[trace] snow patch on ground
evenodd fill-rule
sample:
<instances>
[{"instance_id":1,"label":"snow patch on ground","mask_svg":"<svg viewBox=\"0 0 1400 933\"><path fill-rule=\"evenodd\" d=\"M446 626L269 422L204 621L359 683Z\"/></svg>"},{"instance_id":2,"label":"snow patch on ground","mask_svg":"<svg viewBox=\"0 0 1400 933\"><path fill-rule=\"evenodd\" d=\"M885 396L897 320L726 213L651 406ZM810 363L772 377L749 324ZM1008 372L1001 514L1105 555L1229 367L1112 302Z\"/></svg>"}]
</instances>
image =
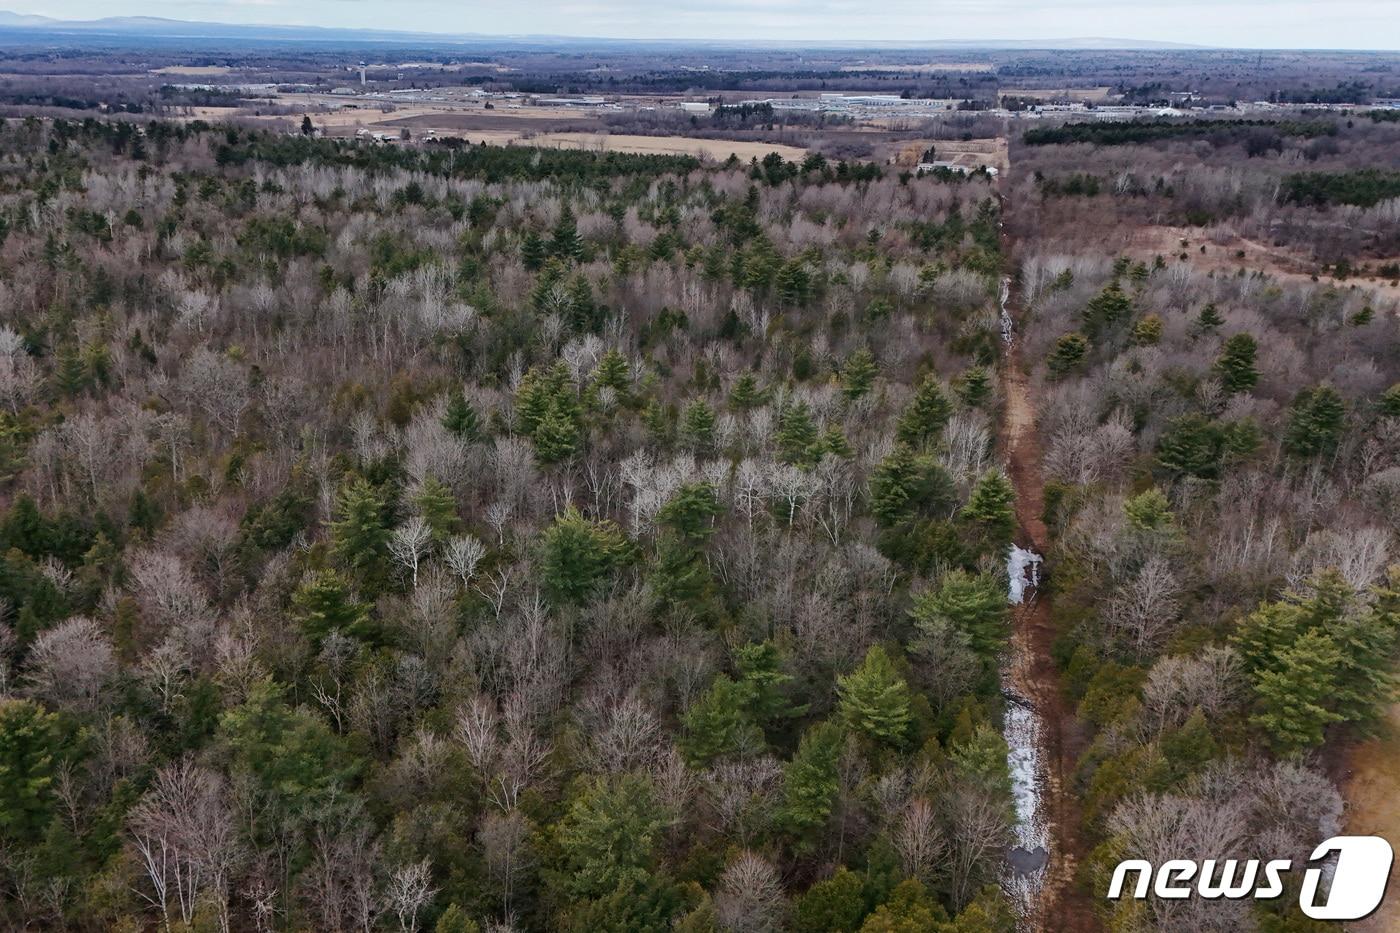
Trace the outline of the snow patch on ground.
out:
<instances>
[{"instance_id":1,"label":"snow patch on ground","mask_svg":"<svg viewBox=\"0 0 1400 933\"><path fill-rule=\"evenodd\" d=\"M1008 551L1007 568L1009 583L1008 600L1013 605L1020 605L1024 600L1027 589L1037 586L1039 582L1039 568L1043 558L1032 550L1020 547L1013 544Z\"/></svg>"},{"instance_id":2,"label":"snow patch on ground","mask_svg":"<svg viewBox=\"0 0 1400 933\"><path fill-rule=\"evenodd\" d=\"M998 299L1000 323L1003 340L1007 345L1011 345L1014 336L1013 321L1008 308L1011 288L1011 279L1008 275L1001 279Z\"/></svg>"},{"instance_id":3,"label":"snow patch on ground","mask_svg":"<svg viewBox=\"0 0 1400 933\"><path fill-rule=\"evenodd\" d=\"M1008 748L1007 761L1011 780L1016 819L1013 829L1014 842L1008 854L1003 884L1023 915L1028 915L1040 890L1049 856L1049 834L1043 810L1045 767L1042 753L1043 724L1032 703L1023 694L1019 680L1030 668L1025 640L1013 639L1001 671L1002 692L1006 702L1003 736ZM1042 557L1032 550L1012 545L1008 552L1007 567L1009 581L1008 600L1012 605L1021 605L1038 582Z\"/></svg>"}]
</instances>

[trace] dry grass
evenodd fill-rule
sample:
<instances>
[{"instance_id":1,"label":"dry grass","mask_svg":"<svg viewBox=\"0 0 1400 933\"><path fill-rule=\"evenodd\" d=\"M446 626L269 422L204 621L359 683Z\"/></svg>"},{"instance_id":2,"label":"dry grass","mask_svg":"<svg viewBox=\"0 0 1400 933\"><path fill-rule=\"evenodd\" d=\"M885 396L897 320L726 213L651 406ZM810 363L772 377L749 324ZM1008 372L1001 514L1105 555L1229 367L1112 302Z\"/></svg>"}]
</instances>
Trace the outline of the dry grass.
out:
<instances>
[{"instance_id":1,"label":"dry grass","mask_svg":"<svg viewBox=\"0 0 1400 933\"><path fill-rule=\"evenodd\" d=\"M224 120L237 116L241 116L244 112L242 108L233 106L197 106L191 108L185 119L199 119L212 122Z\"/></svg>"},{"instance_id":2,"label":"dry grass","mask_svg":"<svg viewBox=\"0 0 1400 933\"><path fill-rule=\"evenodd\" d=\"M171 65L153 69L149 73L154 74L194 76L221 76L234 73L235 69L229 66L201 66Z\"/></svg>"},{"instance_id":3,"label":"dry grass","mask_svg":"<svg viewBox=\"0 0 1400 933\"><path fill-rule=\"evenodd\" d=\"M604 151L613 151L643 154L673 154L690 155L721 161L728 158L731 153L745 161L777 152L790 161L800 161L806 156L806 150L799 147L769 143L670 136L651 136L619 134L557 132L537 134L517 141L527 144Z\"/></svg>"},{"instance_id":4,"label":"dry grass","mask_svg":"<svg viewBox=\"0 0 1400 933\"><path fill-rule=\"evenodd\" d=\"M1188 264L1199 270L1234 275L1240 271L1264 273L1280 281L1301 284L1313 283L1316 264L1294 252L1235 235L1218 235L1196 228L1153 226L1133 229L1123 252L1143 258L1161 255L1169 261L1185 252ZM1400 287L1385 279L1350 278L1341 280L1319 274L1317 282L1342 289L1353 287L1372 293L1381 298L1400 300ZM1383 264L1386 260L1367 260L1368 267Z\"/></svg>"},{"instance_id":5,"label":"dry grass","mask_svg":"<svg viewBox=\"0 0 1400 933\"><path fill-rule=\"evenodd\" d=\"M1351 834L1383 836L1394 845L1400 844L1400 705L1392 707L1383 735L1353 748L1348 760L1349 767L1343 789L1347 804L1346 831ZM1400 933L1400 899L1395 896L1399 889L1400 863L1392 863L1390 897L1385 899L1375 914L1363 921L1350 925L1349 929L1363 933Z\"/></svg>"}]
</instances>

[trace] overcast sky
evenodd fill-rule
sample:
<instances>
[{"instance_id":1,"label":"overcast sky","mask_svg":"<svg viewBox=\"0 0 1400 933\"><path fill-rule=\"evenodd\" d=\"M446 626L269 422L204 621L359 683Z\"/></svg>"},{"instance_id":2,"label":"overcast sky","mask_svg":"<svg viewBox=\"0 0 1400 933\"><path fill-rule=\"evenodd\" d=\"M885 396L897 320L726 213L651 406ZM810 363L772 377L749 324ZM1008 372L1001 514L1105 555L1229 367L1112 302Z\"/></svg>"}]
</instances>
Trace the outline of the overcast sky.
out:
<instances>
[{"instance_id":1,"label":"overcast sky","mask_svg":"<svg viewBox=\"0 0 1400 933\"><path fill-rule=\"evenodd\" d=\"M1148 39L1231 47L1400 49L1400 0L1179 0L1145 3L1134 0L827 0L0 0L0 8L66 19L88 19L116 15L141 15L193 20L456 32L657 38L817 40L1050 39L1093 37Z\"/></svg>"}]
</instances>

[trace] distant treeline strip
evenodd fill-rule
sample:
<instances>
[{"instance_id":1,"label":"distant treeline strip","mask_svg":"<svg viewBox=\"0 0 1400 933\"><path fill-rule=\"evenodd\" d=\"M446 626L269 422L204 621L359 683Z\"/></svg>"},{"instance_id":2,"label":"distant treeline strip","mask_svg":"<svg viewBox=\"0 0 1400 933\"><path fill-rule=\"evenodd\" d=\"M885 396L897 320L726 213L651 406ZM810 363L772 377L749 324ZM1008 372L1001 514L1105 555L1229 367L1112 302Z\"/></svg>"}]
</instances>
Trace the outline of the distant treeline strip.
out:
<instances>
[{"instance_id":1,"label":"distant treeline strip","mask_svg":"<svg viewBox=\"0 0 1400 933\"><path fill-rule=\"evenodd\" d=\"M1282 201L1315 206L1340 204L1370 207L1382 201L1400 197L1400 171L1365 169L1356 171L1335 173L1311 172L1291 175L1285 181L1281 194Z\"/></svg>"},{"instance_id":2,"label":"distant treeline strip","mask_svg":"<svg viewBox=\"0 0 1400 933\"><path fill-rule=\"evenodd\" d=\"M1164 139L1183 138L1201 138L1244 130L1265 129L1280 135L1312 138L1337 134L1335 123L1313 121L1224 120L1195 119L1190 121L1138 120L1118 122L1083 122L1033 129L1026 132L1023 139L1028 146L1084 143L1103 146L1142 144Z\"/></svg>"},{"instance_id":3,"label":"distant treeline strip","mask_svg":"<svg viewBox=\"0 0 1400 933\"><path fill-rule=\"evenodd\" d=\"M623 175L655 176L692 171L701 163L693 156L637 154L516 146L473 145L461 139L441 139L422 149L384 145L368 145L302 136L291 137L226 130L225 140L216 147L215 156L219 164L238 164L252 159L277 166L311 163L354 166L365 169L401 169L439 175L480 178L487 181L554 178L586 183Z\"/></svg>"}]
</instances>

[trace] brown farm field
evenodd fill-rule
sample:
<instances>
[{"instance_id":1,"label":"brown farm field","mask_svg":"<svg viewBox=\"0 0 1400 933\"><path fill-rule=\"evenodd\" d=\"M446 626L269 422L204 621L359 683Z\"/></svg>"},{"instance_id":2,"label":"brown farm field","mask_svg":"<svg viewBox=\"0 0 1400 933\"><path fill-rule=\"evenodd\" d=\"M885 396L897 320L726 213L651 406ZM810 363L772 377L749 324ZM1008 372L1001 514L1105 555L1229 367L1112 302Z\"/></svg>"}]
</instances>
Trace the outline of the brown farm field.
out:
<instances>
[{"instance_id":1,"label":"brown farm field","mask_svg":"<svg viewBox=\"0 0 1400 933\"><path fill-rule=\"evenodd\" d=\"M361 130L395 135L406 127L413 135L460 136L472 142L494 145L525 145L645 154L684 154L717 161L725 160L731 153L744 161L777 152L786 159L799 161L808 153L805 147L782 143L679 136L609 133L592 113L561 107L530 107L485 109L476 103L395 103L359 99L351 106L344 99L325 95L285 94L277 98L283 104L302 104L315 125L328 136L352 137ZM197 107L189 116L210 120L233 118L263 122L300 120L292 115L255 114L246 108ZM335 108L317 112L314 108Z\"/></svg>"},{"instance_id":2,"label":"brown farm field","mask_svg":"<svg viewBox=\"0 0 1400 933\"><path fill-rule=\"evenodd\" d=\"M210 65L204 66L186 65L170 65L152 69L149 73L161 75L196 76L223 76L235 73L234 67Z\"/></svg>"}]
</instances>

